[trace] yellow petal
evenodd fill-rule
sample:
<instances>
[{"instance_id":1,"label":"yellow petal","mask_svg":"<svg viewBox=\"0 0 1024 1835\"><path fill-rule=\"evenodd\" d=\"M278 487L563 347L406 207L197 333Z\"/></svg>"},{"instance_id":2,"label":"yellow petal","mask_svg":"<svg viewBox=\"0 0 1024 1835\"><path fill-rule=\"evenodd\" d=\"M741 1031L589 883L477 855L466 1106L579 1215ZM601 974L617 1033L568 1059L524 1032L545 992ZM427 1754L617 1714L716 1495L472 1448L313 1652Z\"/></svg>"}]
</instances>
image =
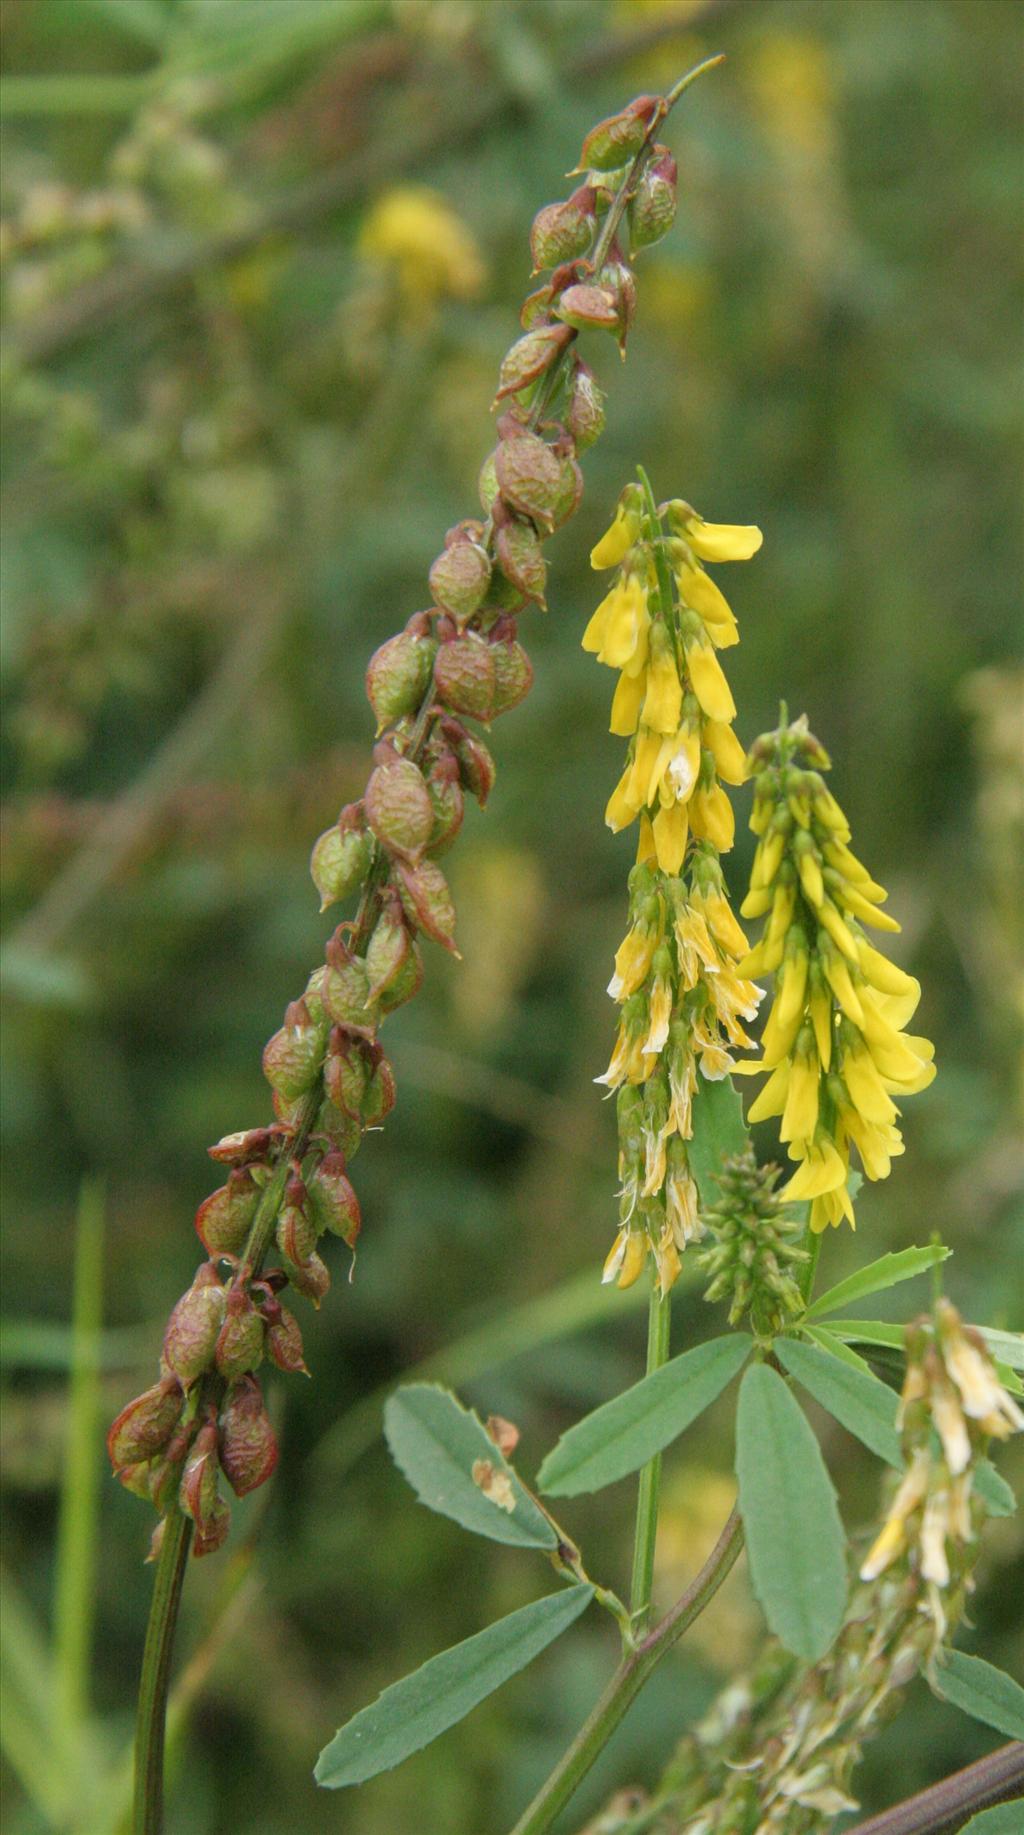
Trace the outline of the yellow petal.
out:
<instances>
[{"instance_id":1,"label":"yellow petal","mask_svg":"<svg viewBox=\"0 0 1024 1835\"><path fill-rule=\"evenodd\" d=\"M678 874L682 865L686 850L689 828L687 805L681 802L675 802L659 809L652 822L652 829L658 864L662 871L672 877Z\"/></svg>"},{"instance_id":2,"label":"yellow petal","mask_svg":"<svg viewBox=\"0 0 1024 1835\"><path fill-rule=\"evenodd\" d=\"M610 720L610 732L616 736L629 737L635 732L645 691L645 678L643 674L632 676L624 673L620 675L613 699Z\"/></svg>"},{"instance_id":3,"label":"yellow petal","mask_svg":"<svg viewBox=\"0 0 1024 1835\"><path fill-rule=\"evenodd\" d=\"M712 719L727 723L735 719L736 707L727 681L713 649L708 645L694 642L686 647L687 666L694 692L704 712Z\"/></svg>"},{"instance_id":4,"label":"yellow petal","mask_svg":"<svg viewBox=\"0 0 1024 1835\"><path fill-rule=\"evenodd\" d=\"M708 523L698 519L686 528L686 538L693 552L701 559L712 563L750 559L760 548L764 539L761 530L753 525L733 525Z\"/></svg>"},{"instance_id":5,"label":"yellow petal","mask_svg":"<svg viewBox=\"0 0 1024 1835\"><path fill-rule=\"evenodd\" d=\"M712 719L705 722L703 734L704 743L712 753L718 774L725 782L740 787L746 780L746 762L743 748L729 724Z\"/></svg>"},{"instance_id":6,"label":"yellow petal","mask_svg":"<svg viewBox=\"0 0 1024 1835\"><path fill-rule=\"evenodd\" d=\"M603 570L619 564L634 541L638 527L635 518L626 516L619 512L608 530L591 551L590 564L594 570Z\"/></svg>"}]
</instances>

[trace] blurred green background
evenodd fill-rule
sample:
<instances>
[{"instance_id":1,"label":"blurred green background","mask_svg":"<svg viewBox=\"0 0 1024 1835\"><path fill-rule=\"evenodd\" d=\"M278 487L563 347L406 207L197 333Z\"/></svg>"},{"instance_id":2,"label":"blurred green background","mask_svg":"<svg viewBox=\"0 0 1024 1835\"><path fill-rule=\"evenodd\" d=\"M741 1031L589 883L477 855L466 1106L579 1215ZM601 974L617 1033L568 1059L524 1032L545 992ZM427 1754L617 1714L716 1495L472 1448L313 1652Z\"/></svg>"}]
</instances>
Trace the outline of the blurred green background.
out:
<instances>
[{"instance_id":1,"label":"blurred green background","mask_svg":"<svg viewBox=\"0 0 1024 1835\"><path fill-rule=\"evenodd\" d=\"M425 1514L388 1463L378 1434L381 1392L426 1359L477 1405L519 1421L527 1472L560 1428L640 1373L642 1312L595 1286L614 1218L614 1117L593 1088L614 1031L604 987L622 928L631 845L601 824L621 745L606 735L610 680L578 648L599 590L586 558L635 462L711 518L761 523L764 552L728 581L745 640L728 661L746 740L774 721L780 694L827 742L857 850L891 891L941 1075L907 1113L908 1156L858 1204L859 1237L829 1237L825 1273L940 1230L955 1249L948 1289L969 1318L1021 1325L1021 978L1020 321L1022 9L1012 0L654 0L7 0L3 7L4 542L5 1291L3 1341L7 1694L1 1807L9 1834L109 1835L124 1814L124 1757L148 1599L148 1511L106 1476L100 1445L107 1418L153 1376L163 1317L197 1262L192 1211L215 1182L205 1145L269 1114L259 1048L319 957L327 930L306 871L310 842L364 782L372 727L361 678L369 652L420 606L444 529L473 510L497 363L516 331L533 212L560 195L588 124L715 50L729 53L671 119L682 197L674 233L639 261L640 308L625 368L597 336L587 353L609 391L607 435L588 457L582 512L551 544L550 615L524 620L537 685L494 735L499 787L450 858L464 962L431 951L425 993L388 1023L400 1103L355 1167L365 1220L356 1280L301 1317L313 1380L272 1383L284 1447L277 1481L237 1511L230 1551L191 1568L180 1640L170 1825L177 1835L336 1830L351 1835L481 1835L507 1827L588 1709L613 1659L610 1626L586 1623L441 1743L358 1793L317 1793L310 1768L334 1727L396 1676L547 1586L543 1568ZM565 1826L573 1828L615 1783L652 1779L678 1733L761 1636L741 1564L712 1612L659 1674ZM659 1589L667 1602L701 1561L731 1503L729 1407L722 1404L668 1461ZM869 1807L928 1783L996 1742L920 1689L859 1774ZM1020 1660L1024 1551L1020 1521L1000 1521L986 1543L971 1644L1012 1669ZM632 1486L566 1511L595 1573L625 1585ZM389 255L379 207L408 187L428 187L450 212L431 257ZM854 1527L876 1508L877 1470L833 1424L829 1445ZM722 1324L683 1281L673 1330L678 1347ZM751 852L745 828L728 866L738 895ZM100 1297L104 1326L95 1381L87 1354ZM78 1354L70 1330L79 1211Z\"/></svg>"}]
</instances>

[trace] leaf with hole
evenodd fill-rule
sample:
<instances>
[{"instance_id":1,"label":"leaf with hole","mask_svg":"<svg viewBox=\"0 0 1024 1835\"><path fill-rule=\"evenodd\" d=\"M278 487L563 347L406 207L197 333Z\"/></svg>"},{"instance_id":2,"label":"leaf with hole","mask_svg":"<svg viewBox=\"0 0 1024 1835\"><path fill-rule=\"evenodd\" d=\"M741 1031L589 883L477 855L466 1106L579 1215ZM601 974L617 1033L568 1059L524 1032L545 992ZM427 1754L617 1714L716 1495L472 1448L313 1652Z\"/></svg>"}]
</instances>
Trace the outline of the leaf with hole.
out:
<instances>
[{"instance_id":1,"label":"leaf with hole","mask_svg":"<svg viewBox=\"0 0 1024 1835\"><path fill-rule=\"evenodd\" d=\"M673 1442L718 1397L749 1355L753 1340L745 1333L731 1333L682 1353L585 1418L564 1435L544 1461L537 1481L544 1492L556 1495L571 1495L597 1490L638 1469Z\"/></svg>"},{"instance_id":2,"label":"leaf with hole","mask_svg":"<svg viewBox=\"0 0 1024 1835\"><path fill-rule=\"evenodd\" d=\"M435 1385L417 1384L398 1390L385 1407L385 1432L391 1455L423 1504L471 1531L509 1545L555 1549L558 1537L551 1523L521 1483L476 1415L462 1407L450 1391Z\"/></svg>"},{"instance_id":3,"label":"leaf with hole","mask_svg":"<svg viewBox=\"0 0 1024 1835\"><path fill-rule=\"evenodd\" d=\"M521 1608L477 1634L433 1658L408 1677L382 1691L377 1700L344 1725L319 1755L314 1775L320 1785L334 1789L356 1784L389 1770L454 1726L507 1680L524 1668L579 1617L594 1595L590 1584L578 1584Z\"/></svg>"},{"instance_id":4,"label":"leaf with hole","mask_svg":"<svg viewBox=\"0 0 1024 1835\"><path fill-rule=\"evenodd\" d=\"M771 1628L789 1650L809 1663L818 1661L830 1647L842 1624L847 1598L846 1542L833 1487L813 1431L783 1378L764 1363L749 1366L741 1383L737 1421L736 1469L739 1482L739 1506L744 1524L752 1584Z\"/></svg>"}]
</instances>

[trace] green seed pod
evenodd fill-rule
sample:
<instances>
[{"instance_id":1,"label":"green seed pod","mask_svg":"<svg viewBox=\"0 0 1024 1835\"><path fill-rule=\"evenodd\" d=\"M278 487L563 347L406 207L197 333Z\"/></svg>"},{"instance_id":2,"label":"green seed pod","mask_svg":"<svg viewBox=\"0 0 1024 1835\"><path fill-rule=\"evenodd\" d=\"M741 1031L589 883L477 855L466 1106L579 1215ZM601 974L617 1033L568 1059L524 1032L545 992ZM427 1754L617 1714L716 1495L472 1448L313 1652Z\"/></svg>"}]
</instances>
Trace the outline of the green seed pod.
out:
<instances>
[{"instance_id":1,"label":"green seed pod","mask_svg":"<svg viewBox=\"0 0 1024 1835\"><path fill-rule=\"evenodd\" d=\"M469 539L457 539L445 548L432 565L429 580L432 594L437 605L449 612L461 623L469 619L478 608L486 595L491 573L490 557L481 545Z\"/></svg>"},{"instance_id":2,"label":"green seed pod","mask_svg":"<svg viewBox=\"0 0 1024 1835\"><path fill-rule=\"evenodd\" d=\"M604 329L614 331L618 329L620 315L615 295L605 287L591 284L578 284L565 289L555 309L556 314L565 324L578 330L589 329Z\"/></svg>"},{"instance_id":3,"label":"green seed pod","mask_svg":"<svg viewBox=\"0 0 1024 1835\"><path fill-rule=\"evenodd\" d=\"M374 1026L374 1016L369 996L369 983L365 963L361 958L352 956L332 938L327 947L327 963L322 988L322 998L329 1017L339 1026L370 1034Z\"/></svg>"},{"instance_id":4,"label":"green seed pod","mask_svg":"<svg viewBox=\"0 0 1024 1835\"><path fill-rule=\"evenodd\" d=\"M546 610L544 597L547 569L538 537L530 524L520 521L510 521L499 529L496 542L496 555L501 571L527 599L538 603Z\"/></svg>"},{"instance_id":5,"label":"green seed pod","mask_svg":"<svg viewBox=\"0 0 1024 1835\"><path fill-rule=\"evenodd\" d=\"M562 481L559 459L542 438L524 430L502 438L498 447L495 462L496 476L502 497L513 508L550 530L554 523L553 510L558 500Z\"/></svg>"},{"instance_id":6,"label":"green seed pod","mask_svg":"<svg viewBox=\"0 0 1024 1835\"><path fill-rule=\"evenodd\" d=\"M403 917L399 900L393 896L386 901L369 942L365 958L370 985L369 998L374 1001L394 982L403 967L410 948L409 933Z\"/></svg>"},{"instance_id":7,"label":"green seed pod","mask_svg":"<svg viewBox=\"0 0 1024 1835\"><path fill-rule=\"evenodd\" d=\"M357 1120L361 1113L361 1104L369 1073L368 1061L365 1048L359 1039L337 1027L332 1032L324 1073L325 1088L332 1103L345 1115Z\"/></svg>"},{"instance_id":8,"label":"green seed pod","mask_svg":"<svg viewBox=\"0 0 1024 1835\"><path fill-rule=\"evenodd\" d=\"M372 859L372 839L364 829L355 827L343 828L340 823L325 831L314 844L310 864L310 872L321 900L320 910L324 911L333 903L348 896L363 884Z\"/></svg>"},{"instance_id":9,"label":"green seed pod","mask_svg":"<svg viewBox=\"0 0 1024 1835\"><path fill-rule=\"evenodd\" d=\"M275 1300L277 1312L275 1317L267 1319L266 1350L276 1367L286 1373L298 1373L309 1374L304 1360L302 1335L297 1321L292 1313Z\"/></svg>"},{"instance_id":10,"label":"green seed pod","mask_svg":"<svg viewBox=\"0 0 1024 1835\"><path fill-rule=\"evenodd\" d=\"M489 516L500 493L499 492L496 471L496 450L483 462L478 479L478 492L481 504L485 514Z\"/></svg>"},{"instance_id":11,"label":"green seed pod","mask_svg":"<svg viewBox=\"0 0 1024 1835\"><path fill-rule=\"evenodd\" d=\"M399 889L404 909L411 922L452 953L458 955L454 940L455 912L450 890L442 872L432 860L424 859L414 866L399 862L397 866Z\"/></svg>"},{"instance_id":12,"label":"green seed pod","mask_svg":"<svg viewBox=\"0 0 1024 1835\"><path fill-rule=\"evenodd\" d=\"M323 1028L312 1023L302 1000L290 1004L286 1012L284 1026L266 1043L262 1061L264 1074L271 1087L287 1100L295 1100L311 1088L319 1076L324 1046Z\"/></svg>"},{"instance_id":13,"label":"green seed pod","mask_svg":"<svg viewBox=\"0 0 1024 1835\"><path fill-rule=\"evenodd\" d=\"M583 495L583 477L575 458L570 454L562 454L559 461L560 469L558 489L551 508L552 526L556 528L561 526L574 515Z\"/></svg>"},{"instance_id":14,"label":"green seed pod","mask_svg":"<svg viewBox=\"0 0 1024 1835\"><path fill-rule=\"evenodd\" d=\"M363 1136L360 1122L344 1114L329 1100L325 1100L318 1113L313 1131L315 1135L323 1137L333 1149L343 1152L350 1162L358 1151Z\"/></svg>"},{"instance_id":15,"label":"green seed pod","mask_svg":"<svg viewBox=\"0 0 1024 1835\"><path fill-rule=\"evenodd\" d=\"M393 1109L396 1099L396 1085L392 1067L388 1059L381 1053L369 1080L363 1102L363 1119L367 1127L378 1127Z\"/></svg>"},{"instance_id":16,"label":"green seed pod","mask_svg":"<svg viewBox=\"0 0 1024 1835\"><path fill-rule=\"evenodd\" d=\"M568 199L545 206L535 216L530 234L530 246L535 272L551 268L588 253L596 224L593 212L594 193L590 187L580 186Z\"/></svg>"},{"instance_id":17,"label":"green seed pod","mask_svg":"<svg viewBox=\"0 0 1024 1835\"><path fill-rule=\"evenodd\" d=\"M237 1168L230 1173L226 1184L214 1192L200 1204L195 1217L195 1228L210 1257L221 1255L238 1255L244 1247L258 1205L261 1187L248 1168Z\"/></svg>"},{"instance_id":18,"label":"green seed pod","mask_svg":"<svg viewBox=\"0 0 1024 1835\"><path fill-rule=\"evenodd\" d=\"M284 1257L285 1269L293 1286L318 1309L331 1284L329 1270L316 1252L300 1263Z\"/></svg>"},{"instance_id":19,"label":"green seed pod","mask_svg":"<svg viewBox=\"0 0 1024 1835\"><path fill-rule=\"evenodd\" d=\"M226 1303L225 1316L215 1347L215 1362L218 1372L229 1380L255 1369L262 1360L264 1347L264 1323L251 1298L244 1288L236 1286L229 1290Z\"/></svg>"},{"instance_id":20,"label":"green seed pod","mask_svg":"<svg viewBox=\"0 0 1024 1835\"><path fill-rule=\"evenodd\" d=\"M417 712L429 683L434 652L436 646L424 614L417 614L406 629L385 642L371 657L366 673L366 692L378 723L378 734L402 716Z\"/></svg>"},{"instance_id":21,"label":"green seed pod","mask_svg":"<svg viewBox=\"0 0 1024 1835\"><path fill-rule=\"evenodd\" d=\"M529 330L539 322L547 323L550 305L555 296L555 288L550 284L545 284L525 297L520 312L520 322L524 329Z\"/></svg>"},{"instance_id":22,"label":"green seed pod","mask_svg":"<svg viewBox=\"0 0 1024 1835\"><path fill-rule=\"evenodd\" d=\"M460 636L441 644L434 664L434 682L443 705L453 712L469 716L486 722L490 719L494 693L494 666L490 646L476 632L465 632ZM430 825L424 838L424 845L429 841L434 819L431 806ZM429 796L424 784L424 794L430 808Z\"/></svg>"},{"instance_id":23,"label":"green seed pod","mask_svg":"<svg viewBox=\"0 0 1024 1835\"><path fill-rule=\"evenodd\" d=\"M635 250L654 244L666 234L674 221L677 203L677 164L667 148L657 146L653 149L655 157L644 167L629 207L631 247Z\"/></svg>"},{"instance_id":24,"label":"green seed pod","mask_svg":"<svg viewBox=\"0 0 1024 1835\"><path fill-rule=\"evenodd\" d=\"M433 813L423 776L419 768L410 758L395 757L375 767L367 786L365 801L367 817L374 834L392 856L414 861L420 856L429 839L433 824Z\"/></svg>"},{"instance_id":25,"label":"green seed pod","mask_svg":"<svg viewBox=\"0 0 1024 1835\"><path fill-rule=\"evenodd\" d=\"M128 1403L120 1412L109 1429L106 1445L112 1467L118 1474L152 1457L166 1445L179 1421L184 1403L183 1387L175 1376L167 1376Z\"/></svg>"},{"instance_id":26,"label":"green seed pod","mask_svg":"<svg viewBox=\"0 0 1024 1835\"><path fill-rule=\"evenodd\" d=\"M422 985L424 971L421 953L414 939L410 939L409 953L402 969L390 986L380 997L380 1009L383 1015L389 1013L413 998ZM349 1158L354 1150L345 1148Z\"/></svg>"},{"instance_id":27,"label":"green seed pod","mask_svg":"<svg viewBox=\"0 0 1024 1835\"><path fill-rule=\"evenodd\" d=\"M481 808L485 807L496 778L496 766L492 754L482 739L471 733L457 721L444 721L441 728L453 749L459 767L461 783L477 800Z\"/></svg>"},{"instance_id":28,"label":"green seed pod","mask_svg":"<svg viewBox=\"0 0 1024 1835\"><path fill-rule=\"evenodd\" d=\"M223 1319L226 1296L214 1264L209 1262L200 1266L192 1285L177 1303L170 1315L164 1336L162 1356L164 1366L187 1388L213 1364L214 1349Z\"/></svg>"},{"instance_id":29,"label":"green seed pod","mask_svg":"<svg viewBox=\"0 0 1024 1835\"><path fill-rule=\"evenodd\" d=\"M427 785L435 817L434 826L427 852L434 858L448 850L460 831L464 816L464 802L458 762L453 753L447 752L433 762L427 777ZM496 692L500 692L496 671Z\"/></svg>"},{"instance_id":30,"label":"green seed pod","mask_svg":"<svg viewBox=\"0 0 1024 1835\"><path fill-rule=\"evenodd\" d=\"M213 1552L222 1545L227 1536L230 1520L230 1511L218 1493L219 1464L217 1454L218 1434L213 1422L207 1422L200 1430L182 1474L178 1495L181 1508L195 1523L193 1553L197 1556Z\"/></svg>"},{"instance_id":31,"label":"green seed pod","mask_svg":"<svg viewBox=\"0 0 1024 1835\"><path fill-rule=\"evenodd\" d=\"M306 1262L315 1249L319 1233L317 1222L309 1208L304 1204L290 1203L285 1205L279 1216L275 1231L275 1238L282 1254L289 1263L301 1264Z\"/></svg>"},{"instance_id":32,"label":"green seed pod","mask_svg":"<svg viewBox=\"0 0 1024 1835\"><path fill-rule=\"evenodd\" d=\"M495 668L495 692L493 712L495 716L516 707L527 696L533 681L533 670L528 655L521 645L516 640L499 640L492 645Z\"/></svg>"},{"instance_id":33,"label":"green seed pod","mask_svg":"<svg viewBox=\"0 0 1024 1835\"><path fill-rule=\"evenodd\" d=\"M219 1442L220 1464L236 1496L242 1497L268 1480L275 1469L278 1457L277 1442L264 1406L260 1385L256 1379L246 1375L230 1386L219 1420Z\"/></svg>"},{"instance_id":34,"label":"green seed pod","mask_svg":"<svg viewBox=\"0 0 1024 1835\"><path fill-rule=\"evenodd\" d=\"M623 166L639 152L644 143L651 123L665 107L660 97L640 96L630 103L625 110L603 120L590 130L583 143L578 170L610 171Z\"/></svg>"},{"instance_id":35,"label":"green seed pod","mask_svg":"<svg viewBox=\"0 0 1024 1835\"><path fill-rule=\"evenodd\" d=\"M512 345L501 364L496 402L519 392L535 381L555 363L570 340L571 333L566 325L540 326L529 331Z\"/></svg>"},{"instance_id":36,"label":"green seed pod","mask_svg":"<svg viewBox=\"0 0 1024 1835\"><path fill-rule=\"evenodd\" d=\"M338 1235L352 1248L361 1229L361 1212L358 1198L346 1174L344 1156L338 1152L326 1155L307 1182L310 1209L318 1229Z\"/></svg>"}]
</instances>

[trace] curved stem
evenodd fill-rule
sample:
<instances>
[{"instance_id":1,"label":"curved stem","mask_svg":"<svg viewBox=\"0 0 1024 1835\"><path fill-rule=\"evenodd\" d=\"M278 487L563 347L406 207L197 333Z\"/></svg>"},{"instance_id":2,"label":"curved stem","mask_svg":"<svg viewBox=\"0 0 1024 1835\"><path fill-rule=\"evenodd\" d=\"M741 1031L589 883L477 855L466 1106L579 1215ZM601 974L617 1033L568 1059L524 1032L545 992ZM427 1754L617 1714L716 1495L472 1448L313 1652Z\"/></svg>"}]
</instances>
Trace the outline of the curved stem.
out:
<instances>
[{"instance_id":1,"label":"curved stem","mask_svg":"<svg viewBox=\"0 0 1024 1835\"><path fill-rule=\"evenodd\" d=\"M640 1472L634 1542L630 1607L634 1633L639 1636L645 1629L650 1610L656 1543L660 1487L661 1455L657 1454ZM649 1308L646 1375L662 1367L668 1358L670 1329L670 1300L668 1295L662 1296L656 1281L652 1283Z\"/></svg>"},{"instance_id":2,"label":"curved stem","mask_svg":"<svg viewBox=\"0 0 1024 1835\"><path fill-rule=\"evenodd\" d=\"M174 1505L166 1517L162 1544L158 1558L140 1680L136 1725L135 1774L132 1835L160 1835L163 1823L163 1782L165 1726L172 1648L192 1531L191 1520Z\"/></svg>"},{"instance_id":3,"label":"curved stem","mask_svg":"<svg viewBox=\"0 0 1024 1835\"><path fill-rule=\"evenodd\" d=\"M946 1835L962 1828L967 1819L981 1809L1007 1801L1016 1801L1024 1790L1024 1742L1014 1741L939 1783L851 1828L848 1835Z\"/></svg>"},{"instance_id":4,"label":"curved stem","mask_svg":"<svg viewBox=\"0 0 1024 1835\"><path fill-rule=\"evenodd\" d=\"M513 1830L511 1835L543 1835L572 1796L658 1662L708 1605L736 1561L744 1540L740 1517L734 1508L707 1562L664 1619L623 1659L576 1738Z\"/></svg>"}]
</instances>

